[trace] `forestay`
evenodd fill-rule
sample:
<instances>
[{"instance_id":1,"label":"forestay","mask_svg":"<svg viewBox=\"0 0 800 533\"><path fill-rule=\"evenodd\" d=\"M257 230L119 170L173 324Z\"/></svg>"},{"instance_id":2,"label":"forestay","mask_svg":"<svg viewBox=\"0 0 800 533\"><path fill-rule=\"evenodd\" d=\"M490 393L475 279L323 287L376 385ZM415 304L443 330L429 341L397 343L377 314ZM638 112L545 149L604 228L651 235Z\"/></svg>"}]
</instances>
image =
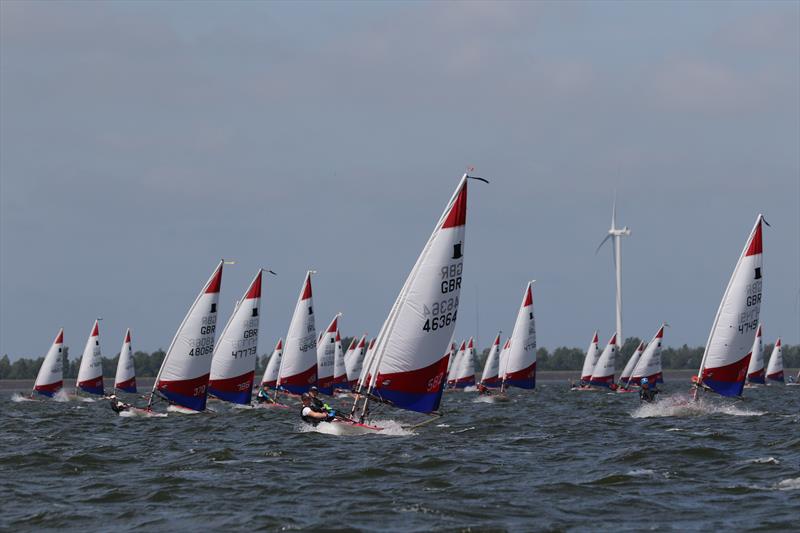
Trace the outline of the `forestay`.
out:
<instances>
[{"instance_id":1,"label":"forestay","mask_svg":"<svg viewBox=\"0 0 800 533\"><path fill-rule=\"evenodd\" d=\"M202 411L206 408L207 393L216 334L217 310L221 285L224 261L220 262L190 307L179 327L168 349L154 384L152 391L170 402L194 411ZM150 404L155 399L151 394Z\"/></svg>"},{"instance_id":2,"label":"forestay","mask_svg":"<svg viewBox=\"0 0 800 533\"><path fill-rule=\"evenodd\" d=\"M222 400L237 404L250 405L255 375L255 369L258 356L258 339L260 320L260 306L263 268L259 270L247 289L242 299L238 301L231 316L222 332L214 350L211 366L209 384L209 394Z\"/></svg>"},{"instance_id":3,"label":"forestay","mask_svg":"<svg viewBox=\"0 0 800 533\"><path fill-rule=\"evenodd\" d=\"M402 288L377 338L374 358L370 362L366 375L370 376L369 383L361 382L358 389L372 392L383 400L403 409L427 413L435 411L440 403L449 356L449 348L457 318L463 271L465 230L467 209L468 176L464 174ZM365 414L368 400L365 399L361 417Z\"/></svg>"},{"instance_id":4,"label":"forestay","mask_svg":"<svg viewBox=\"0 0 800 533\"><path fill-rule=\"evenodd\" d=\"M759 323L763 281L762 262L762 225L763 217L760 213L741 253L724 294L716 315L706 345L697 378L703 386L719 394L726 396L738 396L742 393L751 355L752 339Z\"/></svg>"},{"instance_id":5,"label":"forestay","mask_svg":"<svg viewBox=\"0 0 800 533\"><path fill-rule=\"evenodd\" d=\"M586 353L581 374L581 382L588 383L591 378L592 373L596 365L601 353L599 346L598 332L595 331L591 342Z\"/></svg>"},{"instance_id":6,"label":"forestay","mask_svg":"<svg viewBox=\"0 0 800 533\"><path fill-rule=\"evenodd\" d=\"M338 322L341 312L334 316L334 317L329 325L319 339L316 350L317 356L317 386L320 392L327 395L333 394L336 347L336 336L338 329Z\"/></svg>"},{"instance_id":7,"label":"forestay","mask_svg":"<svg viewBox=\"0 0 800 533\"><path fill-rule=\"evenodd\" d=\"M278 377L283 351L283 340L280 338L275 347L267 364L261 383L262 388L267 389L276 389Z\"/></svg>"},{"instance_id":8,"label":"forestay","mask_svg":"<svg viewBox=\"0 0 800 533\"><path fill-rule=\"evenodd\" d=\"M317 384L317 340L313 304L311 278L312 271L308 271L299 295L286 338L283 355L278 378L278 388L294 394L302 394Z\"/></svg>"},{"instance_id":9,"label":"forestay","mask_svg":"<svg viewBox=\"0 0 800 533\"><path fill-rule=\"evenodd\" d=\"M601 354L590 378L589 383L594 386L598 386L609 387L614 381L614 377L617 351L618 351L616 334L614 334Z\"/></svg>"},{"instance_id":10,"label":"forestay","mask_svg":"<svg viewBox=\"0 0 800 533\"><path fill-rule=\"evenodd\" d=\"M502 388L515 387L526 389L535 389L536 367L536 334L532 287L534 281L530 281L525 289L512 334L507 355L506 369L503 380Z\"/></svg>"},{"instance_id":11,"label":"forestay","mask_svg":"<svg viewBox=\"0 0 800 533\"><path fill-rule=\"evenodd\" d=\"M94 323L89 337L86 343L81 360L77 381L77 388L82 391L90 394L103 395L104 391L102 360L99 332L99 318Z\"/></svg>"},{"instance_id":12,"label":"forestay","mask_svg":"<svg viewBox=\"0 0 800 533\"><path fill-rule=\"evenodd\" d=\"M784 383L784 368L783 363L781 339L778 338L772 351L767 369L767 380Z\"/></svg>"},{"instance_id":13,"label":"forestay","mask_svg":"<svg viewBox=\"0 0 800 533\"><path fill-rule=\"evenodd\" d=\"M762 334L762 325L759 323L751 350L751 357L747 373L747 382L755 384L765 384L765 371Z\"/></svg>"},{"instance_id":14,"label":"forestay","mask_svg":"<svg viewBox=\"0 0 800 533\"><path fill-rule=\"evenodd\" d=\"M133 358L131 340L131 330L128 328L122 345L116 371L114 389L130 393L137 393L134 362Z\"/></svg>"},{"instance_id":15,"label":"forestay","mask_svg":"<svg viewBox=\"0 0 800 533\"><path fill-rule=\"evenodd\" d=\"M646 377L650 383L663 383L663 378L661 356L664 332L664 324L662 324L653 338L647 345L632 373L626 385L639 385L642 379Z\"/></svg>"},{"instance_id":16,"label":"forestay","mask_svg":"<svg viewBox=\"0 0 800 533\"><path fill-rule=\"evenodd\" d=\"M484 386L490 388L495 388L501 386L501 380L499 377L499 367L500 333L498 333L491 347L485 363L480 383Z\"/></svg>"},{"instance_id":17,"label":"forestay","mask_svg":"<svg viewBox=\"0 0 800 533\"><path fill-rule=\"evenodd\" d=\"M63 328L61 328L45 356L43 363L39 370L34 386L33 391L41 395L51 397L63 388L63 345L64 341Z\"/></svg>"}]
</instances>

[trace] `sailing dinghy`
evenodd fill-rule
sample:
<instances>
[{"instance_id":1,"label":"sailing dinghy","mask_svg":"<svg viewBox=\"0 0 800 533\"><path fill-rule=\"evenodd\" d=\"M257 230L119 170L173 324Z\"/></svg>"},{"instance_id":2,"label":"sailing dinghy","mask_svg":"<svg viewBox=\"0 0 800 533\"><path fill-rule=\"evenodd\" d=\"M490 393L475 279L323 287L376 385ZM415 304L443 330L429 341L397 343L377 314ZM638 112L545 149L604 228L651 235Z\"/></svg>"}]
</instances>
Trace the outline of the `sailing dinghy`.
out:
<instances>
[{"instance_id":1,"label":"sailing dinghy","mask_svg":"<svg viewBox=\"0 0 800 533\"><path fill-rule=\"evenodd\" d=\"M629 380L641 356L645 349L645 345L643 340L637 347L633 354L632 354L620 375L618 386L615 392L621 393L632 392L634 391L627 387Z\"/></svg>"},{"instance_id":2,"label":"sailing dinghy","mask_svg":"<svg viewBox=\"0 0 800 533\"><path fill-rule=\"evenodd\" d=\"M614 380L616 355L618 351L617 340L616 334L614 334L601 354L589 380L590 387L610 387Z\"/></svg>"},{"instance_id":3,"label":"sailing dinghy","mask_svg":"<svg viewBox=\"0 0 800 533\"><path fill-rule=\"evenodd\" d=\"M756 333L754 342L751 351L751 357L747 372L747 382L744 388L752 387L765 384L765 370L762 335L762 325L759 323Z\"/></svg>"},{"instance_id":4,"label":"sailing dinghy","mask_svg":"<svg viewBox=\"0 0 800 533\"><path fill-rule=\"evenodd\" d=\"M589 386L592 372L601 354L601 350L599 348L599 342L598 331L595 331L592 339L586 353L583 364L581 374L579 386L572 385L571 391L592 390Z\"/></svg>"},{"instance_id":5,"label":"sailing dinghy","mask_svg":"<svg viewBox=\"0 0 800 533\"><path fill-rule=\"evenodd\" d=\"M317 359L317 385L319 392L328 395L333 395L334 387L334 383L336 347L336 337L338 330L338 323L341 313L337 313L334 317L324 333L320 335L316 349Z\"/></svg>"},{"instance_id":6,"label":"sailing dinghy","mask_svg":"<svg viewBox=\"0 0 800 533\"><path fill-rule=\"evenodd\" d=\"M470 176L464 174L412 269L377 337L373 354L365 363L357 388L357 396L350 414L361 423L368 417L370 401L383 403L402 409L428 414L435 413L440 405L450 353L449 349L456 323L463 273L468 181Z\"/></svg>"},{"instance_id":7,"label":"sailing dinghy","mask_svg":"<svg viewBox=\"0 0 800 533\"><path fill-rule=\"evenodd\" d=\"M93 326L82 356L77 381L77 390L89 394L103 396L104 390L102 360L99 332L99 319L96 319Z\"/></svg>"},{"instance_id":8,"label":"sailing dinghy","mask_svg":"<svg viewBox=\"0 0 800 533\"><path fill-rule=\"evenodd\" d=\"M118 361L113 389L133 394L137 393L134 362L131 345L131 333L129 328L128 328L123 342Z\"/></svg>"},{"instance_id":9,"label":"sailing dinghy","mask_svg":"<svg viewBox=\"0 0 800 533\"><path fill-rule=\"evenodd\" d=\"M467 343L463 343L459 351L461 356L455 371L453 387L458 390L462 390L468 387L473 387L475 384L474 341L471 337Z\"/></svg>"},{"instance_id":10,"label":"sailing dinghy","mask_svg":"<svg viewBox=\"0 0 800 533\"><path fill-rule=\"evenodd\" d=\"M772 351L767 369L767 373L766 377L769 382L778 382L782 384L784 383L784 371L781 340L782 339L778 338Z\"/></svg>"},{"instance_id":11,"label":"sailing dinghy","mask_svg":"<svg viewBox=\"0 0 800 533\"><path fill-rule=\"evenodd\" d=\"M363 368L363 364L366 353L366 340L367 336L365 333L360 339L353 351L348 354L345 359L345 364L347 373L348 385L348 390L353 390L357 384Z\"/></svg>"},{"instance_id":12,"label":"sailing dinghy","mask_svg":"<svg viewBox=\"0 0 800 533\"><path fill-rule=\"evenodd\" d=\"M718 309L708 338L697 376L693 379L695 383L694 398L700 388L725 396L734 397L741 396L743 389L751 356L752 336L756 331L759 323L763 279L762 264L762 228L763 216L759 214L737 262Z\"/></svg>"},{"instance_id":13,"label":"sailing dinghy","mask_svg":"<svg viewBox=\"0 0 800 533\"><path fill-rule=\"evenodd\" d=\"M283 350L283 339L281 338L276 345L271 355L262 378L261 385L262 389L276 389L279 369Z\"/></svg>"},{"instance_id":14,"label":"sailing dinghy","mask_svg":"<svg viewBox=\"0 0 800 533\"><path fill-rule=\"evenodd\" d=\"M337 328L335 341L334 374L333 387L334 391L346 392L350 391L345 360L345 353L343 347L339 329ZM355 349L356 341L355 336L351 341L346 353L349 354Z\"/></svg>"},{"instance_id":15,"label":"sailing dinghy","mask_svg":"<svg viewBox=\"0 0 800 533\"><path fill-rule=\"evenodd\" d=\"M532 289L533 281L529 281L523 294L523 298L511 336L502 379L501 392L510 387L516 387L526 389L534 389L536 377L536 333Z\"/></svg>"},{"instance_id":16,"label":"sailing dinghy","mask_svg":"<svg viewBox=\"0 0 800 533\"><path fill-rule=\"evenodd\" d=\"M250 405L255 375L260 317L260 304L262 288L262 277L263 269L259 269L256 275L248 287L242 299L237 302L230 318L225 326L215 347L211 363L208 392L212 396L224 401L240 405Z\"/></svg>"},{"instance_id":17,"label":"sailing dinghy","mask_svg":"<svg viewBox=\"0 0 800 533\"><path fill-rule=\"evenodd\" d=\"M456 383L461 365L466 353L466 341L462 341L461 345L454 353L454 358L448 373L446 388L449 389L456 389Z\"/></svg>"},{"instance_id":18,"label":"sailing dinghy","mask_svg":"<svg viewBox=\"0 0 800 533\"><path fill-rule=\"evenodd\" d=\"M491 347L485 363L480 383L483 387L490 388L496 388L500 387L502 381L499 376L499 362L500 340L500 333L498 333Z\"/></svg>"},{"instance_id":19,"label":"sailing dinghy","mask_svg":"<svg viewBox=\"0 0 800 533\"><path fill-rule=\"evenodd\" d=\"M149 412L155 399L161 398L170 403L170 410L187 413L205 411L210 370L216 335L217 309L225 261L221 260L189 309L178 329L167 351L153 386L147 408Z\"/></svg>"},{"instance_id":20,"label":"sailing dinghy","mask_svg":"<svg viewBox=\"0 0 800 533\"><path fill-rule=\"evenodd\" d=\"M664 332L664 328L667 324L663 323L653 338L647 345L627 382L626 387L639 386L642 379L646 377L651 384L663 383L663 378L661 358L661 354Z\"/></svg>"},{"instance_id":21,"label":"sailing dinghy","mask_svg":"<svg viewBox=\"0 0 800 533\"><path fill-rule=\"evenodd\" d=\"M277 387L278 391L298 395L306 392L317 383L317 341L312 293L311 275L315 271L308 271L305 277L288 330L279 372Z\"/></svg>"},{"instance_id":22,"label":"sailing dinghy","mask_svg":"<svg viewBox=\"0 0 800 533\"><path fill-rule=\"evenodd\" d=\"M48 351L40 368L31 394L32 398L34 393L43 396L52 397L62 389L63 385L63 345L64 341L63 328L61 328Z\"/></svg>"}]
</instances>

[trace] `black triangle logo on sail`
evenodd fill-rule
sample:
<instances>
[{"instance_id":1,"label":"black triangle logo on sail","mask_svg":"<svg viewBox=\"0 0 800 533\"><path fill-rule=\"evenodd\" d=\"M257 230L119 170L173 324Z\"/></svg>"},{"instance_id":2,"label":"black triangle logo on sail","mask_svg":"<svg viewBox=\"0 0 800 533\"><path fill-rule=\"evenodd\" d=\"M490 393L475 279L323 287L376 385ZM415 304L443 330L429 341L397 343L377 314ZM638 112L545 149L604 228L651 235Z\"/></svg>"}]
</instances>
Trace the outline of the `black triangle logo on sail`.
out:
<instances>
[{"instance_id":1,"label":"black triangle logo on sail","mask_svg":"<svg viewBox=\"0 0 800 533\"><path fill-rule=\"evenodd\" d=\"M462 246L463 242L459 242L453 246L453 254L452 259L459 259L459 258L463 257L462 248Z\"/></svg>"},{"instance_id":2,"label":"black triangle logo on sail","mask_svg":"<svg viewBox=\"0 0 800 533\"><path fill-rule=\"evenodd\" d=\"M760 267L756 267L755 270L755 274L754 279L756 279L757 280L762 278L761 272L761 268Z\"/></svg>"}]
</instances>

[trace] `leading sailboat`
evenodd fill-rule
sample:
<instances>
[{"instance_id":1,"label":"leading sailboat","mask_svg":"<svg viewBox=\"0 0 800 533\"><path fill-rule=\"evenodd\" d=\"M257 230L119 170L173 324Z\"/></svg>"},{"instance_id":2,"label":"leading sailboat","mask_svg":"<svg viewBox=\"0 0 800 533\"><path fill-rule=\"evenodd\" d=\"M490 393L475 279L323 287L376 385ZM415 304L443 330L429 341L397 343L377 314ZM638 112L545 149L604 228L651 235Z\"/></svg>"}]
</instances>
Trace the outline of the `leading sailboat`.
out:
<instances>
[{"instance_id":1,"label":"leading sailboat","mask_svg":"<svg viewBox=\"0 0 800 533\"><path fill-rule=\"evenodd\" d=\"M762 263L762 228L763 216L759 214L737 262L715 317L704 352L698 374L694 379L695 383L694 398L700 388L725 396L735 397L742 394L750 360L753 337L759 324L763 280Z\"/></svg>"},{"instance_id":2,"label":"leading sailboat","mask_svg":"<svg viewBox=\"0 0 800 533\"><path fill-rule=\"evenodd\" d=\"M378 335L373 352L365 363L357 388L357 396L350 414L362 422L367 417L370 399L376 400L399 408L422 413L434 413L440 405L450 352L449 348L457 318L463 271L468 181L471 177L464 173L411 271Z\"/></svg>"}]
</instances>

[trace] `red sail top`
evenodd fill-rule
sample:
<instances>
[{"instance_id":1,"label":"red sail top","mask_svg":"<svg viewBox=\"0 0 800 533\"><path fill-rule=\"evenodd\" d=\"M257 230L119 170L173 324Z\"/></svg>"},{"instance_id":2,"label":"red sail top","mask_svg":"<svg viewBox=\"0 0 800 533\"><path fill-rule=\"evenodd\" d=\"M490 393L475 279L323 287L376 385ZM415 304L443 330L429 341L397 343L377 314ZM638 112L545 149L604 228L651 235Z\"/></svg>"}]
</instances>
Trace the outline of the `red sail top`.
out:
<instances>
[{"instance_id":1,"label":"red sail top","mask_svg":"<svg viewBox=\"0 0 800 533\"><path fill-rule=\"evenodd\" d=\"M220 293L221 284L222 268L222 262L217 268L211 279L205 292L207 294Z\"/></svg>"},{"instance_id":2,"label":"red sail top","mask_svg":"<svg viewBox=\"0 0 800 533\"><path fill-rule=\"evenodd\" d=\"M339 331L337 329L336 335L336 339L335 337L336 342L341 342L341 339Z\"/></svg>"},{"instance_id":3,"label":"red sail top","mask_svg":"<svg viewBox=\"0 0 800 533\"><path fill-rule=\"evenodd\" d=\"M775 345L777 347L781 347L781 340L782 339L778 338Z\"/></svg>"},{"instance_id":4,"label":"red sail top","mask_svg":"<svg viewBox=\"0 0 800 533\"><path fill-rule=\"evenodd\" d=\"M99 336L99 325L97 320L94 324L93 331L92 329L91 337L94 337Z\"/></svg>"},{"instance_id":5,"label":"red sail top","mask_svg":"<svg viewBox=\"0 0 800 533\"><path fill-rule=\"evenodd\" d=\"M282 337L278 342L275 348L276 352L278 350L282 350Z\"/></svg>"},{"instance_id":6,"label":"red sail top","mask_svg":"<svg viewBox=\"0 0 800 533\"><path fill-rule=\"evenodd\" d=\"M662 339L663 337L663 333L664 327L662 326L657 333L656 338L658 339Z\"/></svg>"},{"instance_id":7,"label":"red sail top","mask_svg":"<svg viewBox=\"0 0 800 533\"><path fill-rule=\"evenodd\" d=\"M598 343L599 341L598 335L597 332L595 332L592 343Z\"/></svg>"},{"instance_id":8,"label":"red sail top","mask_svg":"<svg viewBox=\"0 0 800 533\"><path fill-rule=\"evenodd\" d=\"M338 317L335 317L329 326L329 327L326 332L329 333L335 333L337 330Z\"/></svg>"},{"instance_id":9,"label":"red sail top","mask_svg":"<svg viewBox=\"0 0 800 533\"><path fill-rule=\"evenodd\" d=\"M499 333L496 337L494 342L493 345L499 345L500 341L500 336Z\"/></svg>"},{"instance_id":10,"label":"red sail top","mask_svg":"<svg viewBox=\"0 0 800 533\"><path fill-rule=\"evenodd\" d=\"M531 286L530 283L527 288L527 291L523 307L531 306L533 302Z\"/></svg>"},{"instance_id":11,"label":"red sail top","mask_svg":"<svg viewBox=\"0 0 800 533\"><path fill-rule=\"evenodd\" d=\"M56 339L55 338L54 344L63 344L63 327L59 332Z\"/></svg>"},{"instance_id":12,"label":"red sail top","mask_svg":"<svg viewBox=\"0 0 800 533\"><path fill-rule=\"evenodd\" d=\"M610 345L616 345L616 340L617 338L615 333L609 342Z\"/></svg>"},{"instance_id":13,"label":"red sail top","mask_svg":"<svg viewBox=\"0 0 800 533\"><path fill-rule=\"evenodd\" d=\"M467 181L465 180L461 189L458 193L456 199L452 205L448 214L442 226L442 229L452 228L465 225L466 221L467 199Z\"/></svg>"},{"instance_id":14,"label":"red sail top","mask_svg":"<svg viewBox=\"0 0 800 533\"><path fill-rule=\"evenodd\" d=\"M762 331L760 323L757 331L756 336L757 337L761 337L762 335Z\"/></svg>"},{"instance_id":15,"label":"red sail top","mask_svg":"<svg viewBox=\"0 0 800 533\"><path fill-rule=\"evenodd\" d=\"M750 256L760 254L762 253L762 225L760 219L753 234L749 246L745 255Z\"/></svg>"},{"instance_id":16,"label":"red sail top","mask_svg":"<svg viewBox=\"0 0 800 533\"><path fill-rule=\"evenodd\" d=\"M357 347L358 349L364 348L365 344L365 336L362 336L362 337Z\"/></svg>"},{"instance_id":17,"label":"red sail top","mask_svg":"<svg viewBox=\"0 0 800 533\"><path fill-rule=\"evenodd\" d=\"M462 351L466 349L466 344L463 340L462 343L459 349L459 351Z\"/></svg>"},{"instance_id":18,"label":"red sail top","mask_svg":"<svg viewBox=\"0 0 800 533\"><path fill-rule=\"evenodd\" d=\"M306 278L302 295L300 300L306 300L312 298L312 291L310 273L308 273Z\"/></svg>"},{"instance_id":19,"label":"red sail top","mask_svg":"<svg viewBox=\"0 0 800 533\"><path fill-rule=\"evenodd\" d=\"M468 346L471 350L474 347L473 340L472 336L469 340Z\"/></svg>"},{"instance_id":20,"label":"red sail top","mask_svg":"<svg viewBox=\"0 0 800 533\"><path fill-rule=\"evenodd\" d=\"M131 341L131 337L130 330L128 329L126 334L125 343L130 343Z\"/></svg>"},{"instance_id":21,"label":"red sail top","mask_svg":"<svg viewBox=\"0 0 800 533\"><path fill-rule=\"evenodd\" d=\"M252 283L244 299L255 299L261 297L262 273L260 270L256 277Z\"/></svg>"}]
</instances>

